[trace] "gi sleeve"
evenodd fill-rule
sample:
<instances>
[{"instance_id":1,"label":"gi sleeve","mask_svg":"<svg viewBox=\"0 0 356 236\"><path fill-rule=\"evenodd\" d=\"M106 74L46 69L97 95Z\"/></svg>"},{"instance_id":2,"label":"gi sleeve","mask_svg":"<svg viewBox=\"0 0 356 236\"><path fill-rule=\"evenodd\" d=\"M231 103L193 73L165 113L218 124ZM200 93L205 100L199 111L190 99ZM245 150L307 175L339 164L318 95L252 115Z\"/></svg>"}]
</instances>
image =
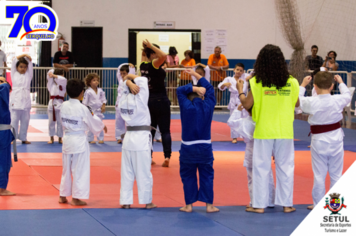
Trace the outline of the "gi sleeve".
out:
<instances>
[{"instance_id":1,"label":"gi sleeve","mask_svg":"<svg viewBox=\"0 0 356 236\"><path fill-rule=\"evenodd\" d=\"M226 90L227 87L221 88L224 84L229 82L229 77L226 77L223 81L218 84L218 86L219 90L223 91Z\"/></svg>"},{"instance_id":2,"label":"gi sleeve","mask_svg":"<svg viewBox=\"0 0 356 236\"><path fill-rule=\"evenodd\" d=\"M90 131L96 136L100 134L100 132L104 129L105 125L104 124L98 116L94 115L91 114L89 110L90 109L84 108L85 114L85 115L83 119L84 123L88 126Z\"/></svg>"},{"instance_id":3,"label":"gi sleeve","mask_svg":"<svg viewBox=\"0 0 356 236\"><path fill-rule=\"evenodd\" d=\"M105 90L104 92L101 88L100 93L100 100L103 105L105 103L106 105L107 101L105 94Z\"/></svg>"},{"instance_id":4,"label":"gi sleeve","mask_svg":"<svg viewBox=\"0 0 356 236\"><path fill-rule=\"evenodd\" d=\"M214 88L203 76L198 82L198 86L201 86L205 88L206 90L205 97L204 95L205 99L204 101L208 102L212 107L215 107L216 101L216 99L214 93Z\"/></svg>"},{"instance_id":5,"label":"gi sleeve","mask_svg":"<svg viewBox=\"0 0 356 236\"><path fill-rule=\"evenodd\" d=\"M194 107L192 103L187 97L188 94L192 92L193 92L193 87L191 83L187 84L188 85L178 87L176 91L177 91L177 95L179 104L181 110L188 109L191 107Z\"/></svg>"},{"instance_id":6,"label":"gi sleeve","mask_svg":"<svg viewBox=\"0 0 356 236\"><path fill-rule=\"evenodd\" d=\"M351 102L351 98L352 98L350 90L346 85L346 84L343 83L339 85L339 89L341 94L339 95L334 95L336 99L337 104L339 105L342 110L345 106L346 106Z\"/></svg>"},{"instance_id":7,"label":"gi sleeve","mask_svg":"<svg viewBox=\"0 0 356 236\"><path fill-rule=\"evenodd\" d=\"M313 115L315 110L312 106L312 101L313 97L304 97L305 92L305 88L301 86L300 85L299 94L300 106L299 106L302 111L309 114Z\"/></svg>"},{"instance_id":8,"label":"gi sleeve","mask_svg":"<svg viewBox=\"0 0 356 236\"><path fill-rule=\"evenodd\" d=\"M90 94L89 90L86 90L84 94L82 104L86 105L87 107L89 104L90 98Z\"/></svg>"},{"instance_id":9,"label":"gi sleeve","mask_svg":"<svg viewBox=\"0 0 356 236\"><path fill-rule=\"evenodd\" d=\"M252 121L247 118L241 118L242 112L236 109L235 109L231 115L227 123L230 128L234 131L235 131L237 135L242 136L245 141L249 141L253 138L253 134L254 130Z\"/></svg>"},{"instance_id":10,"label":"gi sleeve","mask_svg":"<svg viewBox=\"0 0 356 236\"><path fill-rule=\"evenodd\" d=\"M27 79L29 79L31 81L33 77L33 65L32 61L29 61L26 57L27 63L28 61L28 66L27 70L25 74Z\"/></svg>"},{"instance_id":11,"label":"gi sleeve","mask_svg":"<svg viewBox=\"0 0 356 236\"><path fill-rule=\"evenodd\" d=\"M204 68L205 72L205 78L210 84L210 68L211 67L207 66Z\"/></svg>"},{"instance_id":12,"label":"gi sleeve","mask_svg":"<svg viewBox=\"0 0 356 236\"><path fill-rule=\"evenodd\" d=\"M144 104L146 107L148 103L149 94L148 83L148 82L147 78L143 77L138 77L134 79L135 84L140 88L140 92L136 95Z\"/></svg>"},{"instance_id":13,"label":"gi sleeve","mask_svg":"<svg viewBox=\"0 0 356 236\"><path fill-rule=\"evenodd\" d=\"M47 88L49 92L50 93L51 93L51 89L53 85L54 81L54 78L49 77L49 73L53 73L55 71L52 69L48 71L47 76L47 82L48 80L47 84Z\"/></svg>"}]
</instances>

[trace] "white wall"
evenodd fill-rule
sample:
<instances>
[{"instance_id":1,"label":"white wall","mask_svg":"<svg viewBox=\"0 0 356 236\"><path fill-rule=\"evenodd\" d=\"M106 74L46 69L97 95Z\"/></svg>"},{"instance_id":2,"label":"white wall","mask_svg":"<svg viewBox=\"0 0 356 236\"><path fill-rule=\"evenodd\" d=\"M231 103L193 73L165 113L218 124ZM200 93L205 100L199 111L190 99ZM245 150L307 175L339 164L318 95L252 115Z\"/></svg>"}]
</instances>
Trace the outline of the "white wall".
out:
<instances>
[{"instance_id":1,"label":"white wall","mask_svg":"<svg viewBox=\"0 0 356 236\"><path fill-rule=\"evenodd\" d=\"M59 18L59 30L70 44L71 40L71 26L80 26L80 20L95 20L95 26L103 26L103 57L128 57L128 28L143 28L152 29L154 21L176 21L176 29L226 29L228 33L228 51L226 55L228 59L255 59L260 49L267 43L275 44L281 47L287 59L289 59L292 51L286 43L279 28L275 13L274 0L182 0L178 1L156 0L147 1L143 0L53 0L53 7ZM310 46L319 42L327 45L319 35L310 38L306 44L306 51L310 53ZM313 4L311 0L297 0L301 10L310 8L309 4ZM52 43L52 55L56 49L57 43ZM315 10L322 5L314 4L315 11L307 14L316 14ZM323 53L331 49L325 47L320 49ZM333 49L337 51L338 43ZM340 55L339 59L347 59ZM203 53L202 58L208 58Z\"/></svg>"}]
</instances>

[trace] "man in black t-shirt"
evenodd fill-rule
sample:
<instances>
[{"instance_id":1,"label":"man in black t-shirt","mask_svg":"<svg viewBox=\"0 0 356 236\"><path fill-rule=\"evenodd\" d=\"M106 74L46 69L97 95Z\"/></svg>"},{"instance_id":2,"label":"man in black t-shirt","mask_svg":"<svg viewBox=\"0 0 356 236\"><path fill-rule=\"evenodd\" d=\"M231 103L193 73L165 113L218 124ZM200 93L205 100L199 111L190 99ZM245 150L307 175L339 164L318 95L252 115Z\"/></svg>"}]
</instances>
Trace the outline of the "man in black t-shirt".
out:
<instances>
[{"instance_id":1,"label":"man in black t-shirt","mask_svg":"<svg viewBox=\"0 0 356 236\"><path fill-rule=\"evenodd\" d=\"M73 67L73 64L74 62L72 53L69 50L68 52L69 46L70 45L66 42L64 42L61 51L55 52L53 63L55 68L59 68L64 69L67 73L69 70L69 68Z\"/></svg>"},{"instance_id":2,"label":"man in black t-shirt","mask_svg":"<svg viewBox=\"0 0 356 236\"><path fill-rule=\"evenodd\" d=\"M309 70L314 70L320 68L323 64L323 59L319 56L317 55L318 49L319 48L315 45L314 44L311 48L311 55L308 55L305 59L306 69Z\"/></svg>"}]
</instances>

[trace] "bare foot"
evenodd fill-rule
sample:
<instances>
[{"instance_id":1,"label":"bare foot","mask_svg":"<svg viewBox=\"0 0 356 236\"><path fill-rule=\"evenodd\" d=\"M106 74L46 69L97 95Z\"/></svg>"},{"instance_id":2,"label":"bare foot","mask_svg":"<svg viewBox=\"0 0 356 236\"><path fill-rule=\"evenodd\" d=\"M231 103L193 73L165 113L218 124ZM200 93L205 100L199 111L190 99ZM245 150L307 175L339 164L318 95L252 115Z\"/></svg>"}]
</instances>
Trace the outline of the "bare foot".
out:
<instances>
[{"instance_id":1,"label":"bare foot","mask_svg":"<svg viewBox=\"0 0 356 236\"><path fill-rule=\"evenodd\" d=\"M61 144L63 144L62 138L59 137L58 143Z\"/></svg>"},{"instance_id":2,"label":"bare foot","mask_svg":"<svg viewBox=\"0 0 356 236\"><path fill-rule=\"evenodd\" d=\"M31 144L31 142L27 141L22 141L22 144Z\"/></svg>"},{"instance_id":3,"label":"bare foot","mask_svg":"<svg viewBox=\"0 0 356 236\"><path fill-rule=\"evenodd\" d=\"M310 205L312 206L308 206L307 209L309 210L313 210L314 206L315 205Z\"/></svg>"},{"instance_id":4,"label":"bare foot","mask_svg":"<svg viewBox=\"0 0 356 236\"><path fill-rule=\"evenodd\" d=\"M220 210L211 204L206 204L206 212L209 213L213 213L221 211Z\"/></svg>"},{"instance_id":5,"label":"bare foot","mask_svg":"<svg viewBox=\"0 0 356 236\"><path fill-rule=\"evenodd\" d=\"M124 209L130 209L130 205L121 205L121 208Z\"/></svg>"},{"instance_id":6,"label":"bare foot","mask_svg":"<svg viewBox=\"0 0 356 236\"><path fill-rule=\"evenodd\" d=\"M179 209L180 211L190 213L192 212L192 204L189 204Z\"/></svg>"},{"instance_id":7,"label":"bare foot","mask_svg":"<svg viewBox=\"0 0 356 236\"><path fill-rule=\"evenodd\" d=\"M245 208L250 208L252 206L249 204L245 206L247 207Z\"/></svg>"},{"instance_id":8,"label":"bare foot","mask_svg":"<svg viewBox=\"0 0 356 236\"><path fill-rule=\"evenodd\" d=\"M264 208L255 208L251 207L246 209L247 212L260 213L260 214L264 213Z\"/></svg>"},{"instance_id":9,"label":"bare foot","mask_svg":"<svg viewBox=\"0 0 356 236\"><path fill-rule=\"evenodd\" d=\"M104 144L104 141L102 140L97 143L101 144Z\"/></svg>"},{"instance_id":10,"label":"bare foot","mask_svg":"<svg viewBox=\"0 0 356 236\"><path fill-rule=\"evenodd\" d=\"M156 142L162 143L162 139L156 139Z\"/></svg>"},{"instance_id":11,"label":"bare foot","mask_svg":"<svg viewBox=\"0 0 356 236\"><path fill-rule=\"evenodd\" d=\"M69 202L68 201L66 197L64 197L60 196L59 199L59 203L62 204Z\"/></svg>"},{"instance_id":12,"label":"bare foot","mask_svg":"<svg viewBox=\"0 0 356 236\"><path fill-rule=\"evenodd\" d=\"M153 203L149 203L151 204L146 204L146 209L150 209L157 208L157 206Z\"/></svg>"},{"instance_id":13,"label":"bare foot","mask_svg":"<svg viewBox=\"0 0 356 236\"><path fill-rule=\"evenodd\" d=\"M232 141L233 144L237 143L237 139L235 137Z\"/></svg>"},{"instance_id":14,"label":"bare foot","mask_svg":"<svg viewBox=\"0 0 356 236\"><path fill-rule=\"evenodd\" d=\"M96 142L94 141L92 141L88 143L92 144L96 144Z\"/></svg>"},{"instance_id":15,"label":"bare foot","mask_svg":"<svg viewBox=\"0 0 356 236\"><path fill-rule=\"evenodd\" d=\"M151 164L151 165L155 165L156 164L152 159Z\"/></svg>"},{"instance_id":16,"label":"bare foot","mask_svg":"<svg viewBox=\"0 0 356 236\"><path fill-rule=\"evenodd\" d=\"M54 142L54 137L50 137L50 141L48 141L48 144L53 144Z\"/></svg>"},{"instance_id":17,"label":"bare foot","mask_svg":"<svg viewBox=\"0 0 356 236\"><path fill-rule=\"evenodd\" d=\"M290 213L296 211L296 209L292 207L283 207L284 211L284 213Z\"/></svg>"},{"instance_id":18,"label":"bare foot","mask_svg":"<svg viewBox=\"0 0 356 236\"><path fill-rule=\"evenodd\" d=\"M5 189L1 188L0 189L0 196L13 196L17 194L15 193L14 193Z\"/></svg>"},{"instance_id":19,"label":"bare foot","mask_svg":"<svg viewBox=\"0 0 356 236\"><path fill-rule=\"evenodd\" d=\"M170 158L165 158L165 161L163 162L162 167L169 167L169 164Z\"/></svg>"},{"instance_id":20,"label":"bare foot","mask_svg":"<svg viewBox=\"0 0 356 236\"><path fill-rule=\"evenodd\" d=\"M120 144L122 143L122 140L117 140L117 143Z\"/></svg>"},{"instance_id":21,"label":"bare foot","mask_svg":"<svg viewBox=\"0 0 356 236\"><path fill-rule=\"evenodd\" d=\"M87 205L87 203L79 199L73 198L71 202L70 203L71 205L76 206L82 206Z\"/></svg>"}]
</instances>

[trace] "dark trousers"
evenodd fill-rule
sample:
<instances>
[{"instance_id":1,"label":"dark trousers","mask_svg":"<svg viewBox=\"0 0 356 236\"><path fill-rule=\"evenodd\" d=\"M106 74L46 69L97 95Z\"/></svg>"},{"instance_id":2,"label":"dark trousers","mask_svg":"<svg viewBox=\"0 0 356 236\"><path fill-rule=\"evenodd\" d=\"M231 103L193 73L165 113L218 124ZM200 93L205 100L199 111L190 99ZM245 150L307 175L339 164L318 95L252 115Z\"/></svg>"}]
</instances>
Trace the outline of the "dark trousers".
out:
<instances>
[{"instance_id":1,"label":"dark trousers","mask_svg":"<svg viewBox=\"0 0 356 236\"><path fill-rule=\"evenodd\" d=\"M6 189L8 184L9 178L9 174L11 167L11 145L10 145L4 149L1 149L0 152L0 188L5 189Z\"/></svg>"},{"instance_id":2,"label":"dark trousers","mask_svg":"<svg viewBox=\"0 0 356 236\"><path fill-rule=\"evenodd\" d=\"M169 158L171 157L172 149L172 142L170 130L171 115L170 104L168 97L164 97L166 98L154 99L149 99L148 106L150 111L151 121L151 126L155 128L158 126L161 133L164 156L165 158ZM155 136L155 130L151 131L153 137ZM153 138L152 139L153 142Z\"/></svg>"},{"instance_id":3,"label":"dark trousers","mask_svg":"<svg viewBox=\"0 0 356 236\"><path fill-rule=\"evenodd\" d=\"M213 162L205 164L196 164L180 162L180 175L182 180L184 192L185 199L186 205L191 204L197 201L205 202L206 203L213 204L214 193L213 190L214 171L213 166ZM199 173L199 188L198 190L197 169Z\"/></svg>"}]
</instances>

